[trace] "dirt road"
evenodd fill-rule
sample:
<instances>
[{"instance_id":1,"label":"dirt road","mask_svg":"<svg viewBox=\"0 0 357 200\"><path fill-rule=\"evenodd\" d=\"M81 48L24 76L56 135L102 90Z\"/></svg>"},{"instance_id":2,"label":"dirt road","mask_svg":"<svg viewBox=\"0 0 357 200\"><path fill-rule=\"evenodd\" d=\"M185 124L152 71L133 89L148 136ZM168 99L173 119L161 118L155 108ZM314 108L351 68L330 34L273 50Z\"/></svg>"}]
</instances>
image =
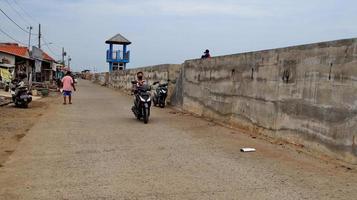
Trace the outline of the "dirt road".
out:
<instances>
[{"instance_id":1,"label":"dirt road","mask_svg":"<svg viewBox=\"0 0 357 200\"><path fill-rule=\"evenodd\" d=\"M30 109L25 109L17 108L12 104L6 106L0 107L0 167L15 150L18 145L20 140L25 136L34 124L35 124L39 117L43 115L56 98L54 97L47 97L34 101L30 103Z\"/></svg>"},{"instance_id":2,"label":"dirt road","mask_svg":"<svg viewBox=\"0 0 357 200\"><path fill-rule=\"evenodd\" d=\"M312 158L287 147L271 144L263 140L255 139L241 133L189 115L177 113L172 110L154 108L149 124L145 125L134 118L130 110L131 98L114 91L83 81L78 86L79 91L74 95L74 105L61 105L60 101L44 115L38 118L38 122L31 128L9 160L0 169L0 199L171 199L344 199L357 199L357 174L355 169L349 170L343 167ZM258 148L256 153L240 153L240 148L245 146Z\"/></svg>"}]
</instances>

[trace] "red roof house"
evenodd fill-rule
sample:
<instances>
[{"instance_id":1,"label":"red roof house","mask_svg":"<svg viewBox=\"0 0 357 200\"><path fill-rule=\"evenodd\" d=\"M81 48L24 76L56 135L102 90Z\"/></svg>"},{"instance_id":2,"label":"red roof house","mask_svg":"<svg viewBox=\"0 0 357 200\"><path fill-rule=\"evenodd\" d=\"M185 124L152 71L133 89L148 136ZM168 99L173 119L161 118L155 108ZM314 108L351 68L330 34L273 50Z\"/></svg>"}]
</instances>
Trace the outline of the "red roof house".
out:
<instances>
[{"instance_id":1,"label":"red roof house","mask_svg":"<svg viewBox=\"0 0 357 200\"><path fill-rule=\"evenodd\" d=\"M51 62L55 62L55 61L52 57L47 54L48 53L43 52L43 59Z\"/></svg>"},{"instance_id":2,"label":"red roof house","mask_svg":"<svg viewBox=\"0 0 357 200\"><path fill-rule=\"evenodd\" d=\"M30 59L29 52L28 48L27 47L19 46L18 44L14 43L0 43L0 52L1 52L13 55L20 57L27 58L25 59Z\"/></svg>"}]
</instances>

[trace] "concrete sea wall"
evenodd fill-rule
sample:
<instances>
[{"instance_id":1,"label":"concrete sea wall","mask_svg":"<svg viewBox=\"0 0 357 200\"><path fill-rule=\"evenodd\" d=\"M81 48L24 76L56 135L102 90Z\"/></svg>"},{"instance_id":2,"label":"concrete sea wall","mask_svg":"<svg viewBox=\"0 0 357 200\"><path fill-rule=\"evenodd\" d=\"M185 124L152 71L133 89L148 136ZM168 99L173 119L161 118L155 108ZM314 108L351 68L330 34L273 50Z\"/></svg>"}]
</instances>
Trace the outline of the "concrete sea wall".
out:
<instances>
[{"instance_id":1,"label":"concrete sea wall","mask_svg":"<svg viewBox=\"0 0 357 200\"><path fill-rule=\"evenodd\" d=\"M127 93L131 93L132 86L131 81L136 80L136 76L137 72L142 71L146 79L150 85L156 81L161 81L162 84L170 80L169 85L169 89L167 101L169 103L178 97L175 93L176 89L177 76L179 78L181 71L181 65L171 64L164 64L162 65L158 65L139 68L124 70L126 71L118 71L111 73L99 73L94 75L91 80L101 85L106 86L110 88L121 90Z\"/></svg>"},{"instance_id":2,"label":"concrete sea wall","mask_svg":"<svg viewBox=\"0 0 357 200\"><path fill-rule=\"evenodd\" d=\"M169 103L185 110L229 125L243 130L286 140L293 143L302 144L311 148L357 164L357 39L342 40L253 52L202 59L188 60L181 65L162 65L133 69L111 73L95 74L92 79L100 84L125 91L131 91L131 82L138 71L143 71L150 83L157 80L165 81L171 79Z\"/></svg>"},{"instance_id":3,"label":"concrete sea wall","mask_svg":"<svg viewBox=\"0 0 357 200\"><path fill-rule=\"evenodd\" d=\"M349 161L356 162L357 148L357 38L299 46L225 56L204 60L190 60L185 62L183 68L183 108L194 113L221 121L235 127L272 136L305 145L320 150L328 152Z\"/></svg>"}]
</instances>

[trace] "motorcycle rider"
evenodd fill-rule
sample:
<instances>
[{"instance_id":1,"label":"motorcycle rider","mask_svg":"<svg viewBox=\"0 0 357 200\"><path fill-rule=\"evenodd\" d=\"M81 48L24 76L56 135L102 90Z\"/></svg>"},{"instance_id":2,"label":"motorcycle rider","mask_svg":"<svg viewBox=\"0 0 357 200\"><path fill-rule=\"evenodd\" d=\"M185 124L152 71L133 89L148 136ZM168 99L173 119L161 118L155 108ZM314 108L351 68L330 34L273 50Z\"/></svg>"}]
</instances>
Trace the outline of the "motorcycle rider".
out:
<instances>
[{"instance_id":1,"label":"motorcycle rider","mask_svg":"<svg viewBox=\"0 0 357 200\"><path fill-rule=\"evenodd\" d=\"M136 83L134 86L134 93L136 92L137 88L147 84L145 80L143 78L143 74L144 76L143 72L140 71L136 74L137 78Z\"/></svg>"},{"instance_id":2,"label":"motorcycle rider","mask_svg":"<svg viewBox=\"0 0 357 200\"><path fill-rule=\"evenodd\" d=\"M13 87L17 88L15 89L15 93L17 96L18 88L27 86L28 85L27 76L25 72L21 72L18 74L18 78L16 78L12 81Z\"/></svg>"},{"instance_id":3,"label":"motorcycle rider","mask_svg":"<svg viewBox=\"0 0 357 200\"><path fill-rule=\"evenodd\" d=\"M137 83L133 84L133 88L132 91L134 95L135 93L136 95L137 91L138 88L143 86L147 84L146 82L147 81L143 79L143 73L144 72L141 71L137 72L136 77L136 82Z\"/></svg>"},{"instance_id":4,"label":"motorcycle rider","mask_svg":"<svg viewBox=\"0 0 357 200\"><path fill-rule=\"evenodd\" d=\"M147 85L146 79L145 81L144 78L144 73L140 71L137 73L136 74L136 80L131 83L133 83L132 94L133 96L134 94L134 104L131 109L137 117L138 116L138 112L140 112L136 109L139 107L140 99L137 97L139 90L140 87L146 87Z\"/></svg>"},{"instance_id":5,"label":"motorcycle rider","mask_svg":"<svg viewBox=\"0 0 357 200\"><path fill-rule=\"evenodd\" d=\"M145 81L143 78L144 75L142 71L138 71L140 72L137 72L136 77L137 75L136 79L137 79L135 84L133 84L132 94L136 94L137 93L137 89L140 87L145 86L143 85L147 85L146 79Z\"/></svg>"}]
</instances>

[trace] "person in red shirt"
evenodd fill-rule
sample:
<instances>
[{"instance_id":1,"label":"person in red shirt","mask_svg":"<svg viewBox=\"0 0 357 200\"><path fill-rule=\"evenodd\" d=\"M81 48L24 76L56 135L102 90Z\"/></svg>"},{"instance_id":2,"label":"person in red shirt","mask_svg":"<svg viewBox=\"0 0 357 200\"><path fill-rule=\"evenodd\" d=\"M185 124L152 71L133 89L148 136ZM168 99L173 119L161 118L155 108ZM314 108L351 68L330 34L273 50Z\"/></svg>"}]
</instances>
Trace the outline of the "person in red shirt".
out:
<instances>
[{"instance_id":1,"label":"person in red shirt","mask_svg":"<svg viewBox=\"0 0 357 200\"><path fill-rule=\"evenodd\" d=\"M66 100L68 95L69 100L69 104L72 104L72 97L71 99L72 88L75 92L76 91L75 84L74 86L74 81L71 75L71 72L69 71L67 71L65 76L62 78L63 90L62 94L63 92L64 101L63 103L64 105L68 103L67 102Z\"/></svg>"}]
</instances>

